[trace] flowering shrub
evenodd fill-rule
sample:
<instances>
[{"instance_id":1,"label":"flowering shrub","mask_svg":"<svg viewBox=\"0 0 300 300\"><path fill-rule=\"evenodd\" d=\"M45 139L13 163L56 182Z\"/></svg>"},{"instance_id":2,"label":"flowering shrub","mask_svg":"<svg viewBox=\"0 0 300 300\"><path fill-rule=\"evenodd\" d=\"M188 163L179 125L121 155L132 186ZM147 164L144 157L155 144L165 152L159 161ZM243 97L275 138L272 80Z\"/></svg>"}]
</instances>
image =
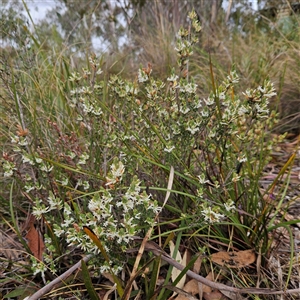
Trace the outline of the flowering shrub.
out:
<instances>
[{"instance_id":1,"label":"flowering shrub","mask_svg":"<svg viewBox=\"0 0 300 300\"><path fill-rule=\"evenodd\" d=\"M44 219L48 227L45 242L48 251L43 258L52 271L56 270L56 262L64 251L58 245L60 240L64 241L68 250L78 247L87 252L98 253L98 248L82 230L83 225L91 228L104 246L116 273L121 269L125 251L135 235L139 235L152 226L156 215L161 209L159 204L165 196L158 188L167 187L165 171L173 165L178 177L173 189L182 192L171 199L172 208L184 219L188 228L200 225L204 228L221 226L221 222L234 221L246 242L260 238L259 233L252 231L253 237L247 234L245 228L254 229L262 200L259 193L258 181L273 145L280 140L270 138L270 131L277 121L277 113L269 111L268 104L275 91L271 82L267 80L255 89L248 89L239 96L234 89L240 80L234 68L224 81L211 92L206 99L199 99L197 81L188 75L188 61L193 52L192 47L197 41L197 34L201 28L193 11L190 15L193 31L179 29L177 47L179 71L174 68L166 80L153 78L151 64L138 70L136 80L126 80L114 74L108 79L101 77L103 73L96 55L90 57L88 67L79 72L75 70L70 76L66 84L69 88L64 93L71 111L69 118L77 130L71 131L48 119L47 126L54 143L44 142L50 149L35 147L30 131L15 134L10 138L17 159L8 154L4 156L3 171L4 177L17 177L22 189L31 201L33 213L37 219ZM108 269L108 263L98 260L102 272ZM237 207L249 213L240 219ZM146 190L145 186L153 188L155 201Z\"/></svg>"}]
</instances>

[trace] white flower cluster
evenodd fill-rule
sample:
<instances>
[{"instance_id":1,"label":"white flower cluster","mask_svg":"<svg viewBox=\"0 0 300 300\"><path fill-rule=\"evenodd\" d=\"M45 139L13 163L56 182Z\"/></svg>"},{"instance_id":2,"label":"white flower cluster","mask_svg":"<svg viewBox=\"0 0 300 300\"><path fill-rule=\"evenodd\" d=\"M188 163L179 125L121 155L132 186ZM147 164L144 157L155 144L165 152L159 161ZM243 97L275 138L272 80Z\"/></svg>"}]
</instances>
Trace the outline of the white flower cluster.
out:
<instances>
[{"instance_id":1,"label":"white flower cluster","mask_svg":"<svg viewBox=\"0 0 300 300\"><path fill-rule=\"evenodd\" d=\"M142 228L146 229L153 225L157 213L161 210L156 201L152 200L151 197L141 190L140 181L135 175L126 191L122 192L115 185L120 184L125 168L121 161L114 159L110 172L107 177L107 181L106 188L102 188L92 196L88 203L89 213L78 213L77 217L72 209L66 202L64 206L64 222L61 224L54 224L54 234L59 237L64 235L68 243L79 247L86 251L94 253L99 253L99 249L81 229L73 225L78 223L80 228L87 225L97 236L103 245L107 253L113 252L112 248L115 247L123 251L128 247L128 243L137 235ZM61 205L61 202L52 195L48 199L50 206L45 207L40 204L40 210L46 213L54 207ZM38 217L36 210L34 214Z\"/></svg>"},{"instance_id":2,"label":"white flower cluster","mask_svg":"<svg viewBox=\"0 0 300 300\"><path fill-rule=\"evenodd\" d=\"M140 69L139 68L138 75L138 81L141 83L148 81L149 77L149 76L144 70Z\"/></svg>"},{"instance_id":3,"label":"white flower cluster","mask_svg":"<svg viewBox=\"0 0 300 300\"><path fill-rule=\"evenodd\" d=\"M51 211L56 210L60 211L63 207L63 201L58 197L56 197L50 190L47 200L47 204L46 204L40 199L36 199L35 204L35 205L33 208L33 214L36 218L37 219L41 219L43 215Z\"/></svg>"},{"instance_id":4,"label":"white flower cluster","mask_svg":"<svg viewBox=\"0 0 300 300\"><path fill-rule=\"evenodd\" d=\"M15 170L17 169L16 166L14 162L6 161L3 163L4 177L11 177L13 175L14 171Z\"/></svg>"},{"instance_id":5,"label":"white flower cluster","mask_svg":"<svg viewBox=\"0 0 300 300\"><path fill-rule=\"evenodd\" d=\"M70 75L69 80L70 82L75 83L75 87L70 91L71 100L70 98L70 107L77 107L81 109L84 115L89 115L99 116L103 114L99 101L93 97L95 95L102 90L102 86L98 84L94 84L96 74L97 75L101 75L102 71L99 67L99 63L96 57L89 57L89 61L91 66L91 70L82 68L82 74L78 73L79 72L74 72ZM81 86L77 87L76 84L81 84Z\"/></svg>"},{"instance_id":6,"label":"white flower cluster","mask_svg":"<svg viewBox=\"0 0 300 300\"><path fill-rule=\"evenodd\" d=\"M225 212L226 210L229 214L234 212L236 208L234 202L230 199L226 201L228 202L223 203L223 204L224 209L221 209L221 207L217 205L213 206L207 201L203 202L200 206L201 206L201 215L204 217L204 221L209 223L210 224L216 223L220 222L226 218Z\"/></svg>"}]
</instances>

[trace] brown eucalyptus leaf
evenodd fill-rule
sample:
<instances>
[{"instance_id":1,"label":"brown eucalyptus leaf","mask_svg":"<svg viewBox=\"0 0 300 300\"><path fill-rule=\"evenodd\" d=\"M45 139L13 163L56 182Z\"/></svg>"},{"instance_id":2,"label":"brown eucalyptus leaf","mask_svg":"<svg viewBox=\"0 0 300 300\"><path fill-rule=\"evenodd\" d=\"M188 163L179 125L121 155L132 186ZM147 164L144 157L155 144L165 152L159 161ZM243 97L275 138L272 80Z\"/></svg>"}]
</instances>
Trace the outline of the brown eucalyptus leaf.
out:
<instances>
[{"instance_id":1,"label":"brown eucalyptus leaf","mask_svg":"<svg viewBox=\"0 0 300 300\"><path fill-rule=\"evenodd\" d=\"M216 290L214 291L213 291L209 293L203 293L203 296L205 300L224 300L228 299L227 297L223 295L220 291Z\"/></svg>"},{"instance_id":2,"label":"brown eucalyptus leaf","mask_svg":"<svg viewBox=\"0 0 300 300\"><path fill-rule=\"evenodd\" d=\"M195 279L191 279L193 280L188 281L185 285L183 289L183 290L189 294L194 295L198 294L198 283ZM186 296L179 294L176 300L187 300L188 298Z\"/></svg>"},{"instance_id":3,"label":"brown eucalyptus leaf","mask_svg":"<svg viewBox=\"0 0 300 300\"><path fill-rule=\"evenodd\" d=\"M203 258L200 254L196 260L193 267L193 271L197 274L201 273L200 272L202 262Z\"/></svg>"},{"instance_id":4,"label":"brown eucalyptus leaf","mask_svg":"<svg viewBox=\"0 0 300 300\"><path fill-rule=\"evenodd\" d=\"M229 252L223 251L218 252L211 255L211 260L215 263L221 265L225 265L230 268L238 268L245 267L255 262L256 258L255 252L251 249L247 250Z\"/></svg>"},{"instance_id":5,"label":"brown eucalyptus leaf","mask_svg":"<svg viewBox=\"0 0 300 300\"><path fill-rule=\"evenodd\" d=\"M28 242L28 245L30 249L33 254L38 260L42 261L43 257L43 254L45 247L43 240L40 233L35 229L33 218L32 220L28 225L28 229L27 233L25 237Z\"/></svg>"}]
</instances>

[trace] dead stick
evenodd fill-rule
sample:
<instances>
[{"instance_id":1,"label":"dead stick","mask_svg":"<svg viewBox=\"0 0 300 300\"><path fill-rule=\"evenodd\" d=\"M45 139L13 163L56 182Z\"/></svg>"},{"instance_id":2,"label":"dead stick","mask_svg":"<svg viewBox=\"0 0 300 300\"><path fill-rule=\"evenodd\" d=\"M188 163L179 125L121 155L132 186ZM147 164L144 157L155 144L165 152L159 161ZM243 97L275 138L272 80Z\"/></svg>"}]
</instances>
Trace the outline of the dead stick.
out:
<instances>
[{"instance_id":1,"label":"dead stick","mask_svg":"<svg viewBox=\"0 0 300 300\"><path fill-rule=\"evenodd\" d=\"M289 289L284 291L280 291L275 289L261 288L237 288L214 282L207 279L195 273L190 270L188 270L186 274L192 278L214 289L233 292L233 293L246 294L271 294L276 295L291 294L300 293L300 289ZM156 243L152 242L147 242L145 246L145 251L151 251L155 256L159 256L165 261L176 268L182 271L185 267L180 264L159 247Z\"/></svg>"},{"instance_id":2,"label":"dead stick","mask_svg":"<svg viewBox=\"0 0 300 300\"><path fill-rule=\"evenodd\" d=\"M28 300L36 300L38 299L50 291L51 291L54 286L59 283L63 282L76 270L81 267L81 260L78 262L64 273L39 290L27 299ZM94 255L88 255L81 259L85 262L89 261L93 256Z\"/></svg>"}]
</instances>

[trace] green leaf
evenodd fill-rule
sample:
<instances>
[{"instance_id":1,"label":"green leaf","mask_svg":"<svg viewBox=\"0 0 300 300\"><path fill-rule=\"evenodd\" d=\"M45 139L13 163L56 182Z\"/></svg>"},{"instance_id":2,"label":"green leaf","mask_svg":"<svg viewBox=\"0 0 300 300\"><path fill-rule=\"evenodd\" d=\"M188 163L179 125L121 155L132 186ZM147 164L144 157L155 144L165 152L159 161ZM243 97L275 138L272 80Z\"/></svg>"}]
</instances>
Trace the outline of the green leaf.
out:
<instances>
[{"instance_id":1,"label":"green leaf","mask_svg":"<svg viewBox=\"0 0 300 300\"><path fill-rule=\"evenodd\" d=\"M3 299L7 299L16 298L21 300L25 298L29 295L33 293L33 290L29 288L23 287L25 288L17 288L14 290L10 292L4 296L3 295Z\"/></svg>"},{"instance_id":2,"label":"green leaf","mask_svg":"<svg viewBox=\"0 0 300 300\"><path fill-rule=\"evenodd\" d=\"M86 287L91 300L100 300L100 298L98 296L98 295L95 290L90 277L88 269L84 261L82 259L81 261L81 265L83 277L84 283Z\"/></svg>"}]
</instances>

